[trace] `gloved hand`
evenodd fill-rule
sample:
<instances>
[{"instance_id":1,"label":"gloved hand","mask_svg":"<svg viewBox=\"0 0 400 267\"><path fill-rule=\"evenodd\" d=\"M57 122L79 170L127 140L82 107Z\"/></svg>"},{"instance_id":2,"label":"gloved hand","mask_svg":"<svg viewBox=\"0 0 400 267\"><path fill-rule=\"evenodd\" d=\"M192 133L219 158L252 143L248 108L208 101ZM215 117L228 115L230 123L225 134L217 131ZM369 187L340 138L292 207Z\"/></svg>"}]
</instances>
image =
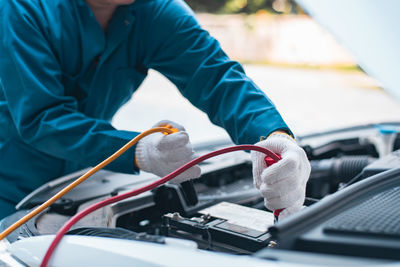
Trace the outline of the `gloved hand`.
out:
<instances>
[{"instance_id":1,"label":"gloved hand","mask_svg":"<svg viewBox=\"0 0 400 267\"><path fill-rule=\"evenodd\" d=\"M255 187L260 190L265 202L265 205L268 209L273 210L285 208L279 216L280 219L284 218L301 209L305 199L306 184L310 174L311 166L303 149L298 146L296 142L292 138L285 134L281 133L272 135L265 140L254 144L268 149L282 157L278 162L268 167L265 162L265 154L252 151L251 155L253 166L253 177Z\"/></svg>"},{"instance_id":2,"label":"gloved hand","mask_svg":"<svg viewBox=\"0 0 400 267\"><path fill-rule=\"evenodd\" d=\"M158 176L162 177L177 169L194 158L194 152L187 133L184 128L184 127L174 122L163 120L152 127L157 127L169 125L179 130L179 132L171 134L165 135L159 132L146 136L138 142L135 153L136 163L141 170L152 173ZM194 178L198 178L201 174L200 166L195 165L169 182L180 183Z\"/></svg>"}]
</instances>

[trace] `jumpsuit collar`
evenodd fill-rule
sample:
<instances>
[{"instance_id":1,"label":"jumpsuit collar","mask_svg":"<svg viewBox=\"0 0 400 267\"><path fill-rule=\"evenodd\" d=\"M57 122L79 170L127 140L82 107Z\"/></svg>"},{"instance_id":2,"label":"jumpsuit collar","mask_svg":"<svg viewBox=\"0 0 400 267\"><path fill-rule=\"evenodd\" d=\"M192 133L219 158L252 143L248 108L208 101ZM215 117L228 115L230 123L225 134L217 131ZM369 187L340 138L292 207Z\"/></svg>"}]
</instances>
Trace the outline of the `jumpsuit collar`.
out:
<instances>
[{"instance_id":1,"label":"jumpsuit collar","mask_svg":"<svg viewBox=\"0 0 400 267\"><path fill-rule=\"evenodd\" d=\"M136 1L132 5L119 6L115 11L111 19L106 32L103 31L91 9L85 0L80 0L79 3L80 7L85 10L82 19L84 21L83 26L88 36L87 40L89 41L87 49L92 51L85 51L85 47L83 53L89 56L97 47L100 51L100 59L99 64L101 64L128 36L134 24L135 19L133 7Z\"/></svg>"},{"instance_id":2,"label":"jumpsuit collar","mask_svg":"<svg viewBox=\"0 0 400 267\"><path fill-rule=\"evenodd\" d=\"M105 35L106 39L106 44L104 52L102 57L107 58L123 41L127 39L130 32L133 26L135 19L135 17L131 6L119 6L116 10L108 26L107 31Z\"/></svg>"}]
</instances>

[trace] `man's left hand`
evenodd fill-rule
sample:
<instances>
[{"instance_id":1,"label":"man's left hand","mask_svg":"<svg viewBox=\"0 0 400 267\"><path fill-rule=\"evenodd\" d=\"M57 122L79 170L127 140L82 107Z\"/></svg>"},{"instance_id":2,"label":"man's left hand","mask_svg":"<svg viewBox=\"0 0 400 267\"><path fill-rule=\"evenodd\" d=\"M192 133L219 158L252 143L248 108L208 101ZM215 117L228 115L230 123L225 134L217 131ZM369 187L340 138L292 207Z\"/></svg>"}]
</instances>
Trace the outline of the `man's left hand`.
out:
<instances>
[{"instance_id":1,"label":"man's left hand","mask_svg":"<svg viewBox=\"0 0 400 267\"><path fill-rule=\"evenodd\" d=\"M275 153L280 155L282 159L268 167L264 159L266 154L252 151L251 154L253 165L253 176L255 188L259 189L265 201L265 205L269 210L284 209L279 218L283 218L301 209L305 199L306 184L310 174L311 166L303 149L297 145L296 141L285 133L280 133L272 135L265 140L254 144L268 149Z\"/></svg>"}]
</instances>

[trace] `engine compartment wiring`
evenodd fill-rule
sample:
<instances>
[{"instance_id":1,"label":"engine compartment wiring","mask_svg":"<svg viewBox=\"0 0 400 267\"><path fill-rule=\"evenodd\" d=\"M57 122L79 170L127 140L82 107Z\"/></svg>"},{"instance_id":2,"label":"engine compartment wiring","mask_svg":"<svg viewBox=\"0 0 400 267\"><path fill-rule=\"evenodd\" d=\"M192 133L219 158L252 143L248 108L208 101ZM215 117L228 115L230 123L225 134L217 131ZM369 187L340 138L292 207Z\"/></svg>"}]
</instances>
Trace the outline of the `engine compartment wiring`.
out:
<instances>
[{"instance_id":1,"label":"engine compartment wiring","mask_svg":"<svg viewBox=\"0 0 400 267\"><path fill-rule=\"evenodd\" d=\"M57 233L54 239L50 245L41 263L41 267L46 267L57 246L63 237L71 227L81 219L96 210L108 205L125 199L145 192L153 189L171 180L188 169L201 162L207 159L223 154L236 151L245 150L251 150L260 152L271 158L275 161L279 161L280 157L269 150L265 148L253 145L238 145L236 146L228 147L211 152L192 160L169 174L158 180L152 183L145 186L120 195L114 196L94 204L70 218Z\"/></svg>"},{"instance_id":2,"label":"engine compartment wiring","mask_svg":"<svg viewBox=\"0 0 400 267\"><path fill-rule=\"evenodd\" d=\"M139 140L148 135L158 132L166 133L170 134L176 132L166 127L155 127L141 133L131 140L109 157L100 163L78 178L45 202L33 210L3 231L0 235L0 240L2 240L22 225L37 215L42 212L55 202L74 188L86 180L98 171L100 170L116 159L120 156L139 141Z\"/></svg>"}]
</instances>

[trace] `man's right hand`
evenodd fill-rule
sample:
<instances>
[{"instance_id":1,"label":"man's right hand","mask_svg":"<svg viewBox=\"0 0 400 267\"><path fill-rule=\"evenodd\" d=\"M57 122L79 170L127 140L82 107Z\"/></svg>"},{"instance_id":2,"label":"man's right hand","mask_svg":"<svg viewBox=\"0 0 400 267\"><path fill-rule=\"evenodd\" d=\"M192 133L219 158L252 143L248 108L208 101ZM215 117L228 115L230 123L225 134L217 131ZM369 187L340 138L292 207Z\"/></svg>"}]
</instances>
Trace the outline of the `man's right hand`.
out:
<instances>
[{"instance_id":1,"label":"man's right hand","mask_svg":"<svg viewBox=\"0 0 400 267\"><path fill-rule=\"evenodd\" d=\"M160 127L169 125L179 130L179 132L166 135L160 132L149 135L140 140L137 145L135 155L137 164L140 169L147 172L150 172L160 177L163 177L173 171L180 167L194 158L194 152L187 133L183 126L173 122L164 120L158 123L153 127ZM201 175L200 167L196 165L192 167L176 177L170 182L179 183L192 179L197 178Z\"/></svg>"}]
</instances>

